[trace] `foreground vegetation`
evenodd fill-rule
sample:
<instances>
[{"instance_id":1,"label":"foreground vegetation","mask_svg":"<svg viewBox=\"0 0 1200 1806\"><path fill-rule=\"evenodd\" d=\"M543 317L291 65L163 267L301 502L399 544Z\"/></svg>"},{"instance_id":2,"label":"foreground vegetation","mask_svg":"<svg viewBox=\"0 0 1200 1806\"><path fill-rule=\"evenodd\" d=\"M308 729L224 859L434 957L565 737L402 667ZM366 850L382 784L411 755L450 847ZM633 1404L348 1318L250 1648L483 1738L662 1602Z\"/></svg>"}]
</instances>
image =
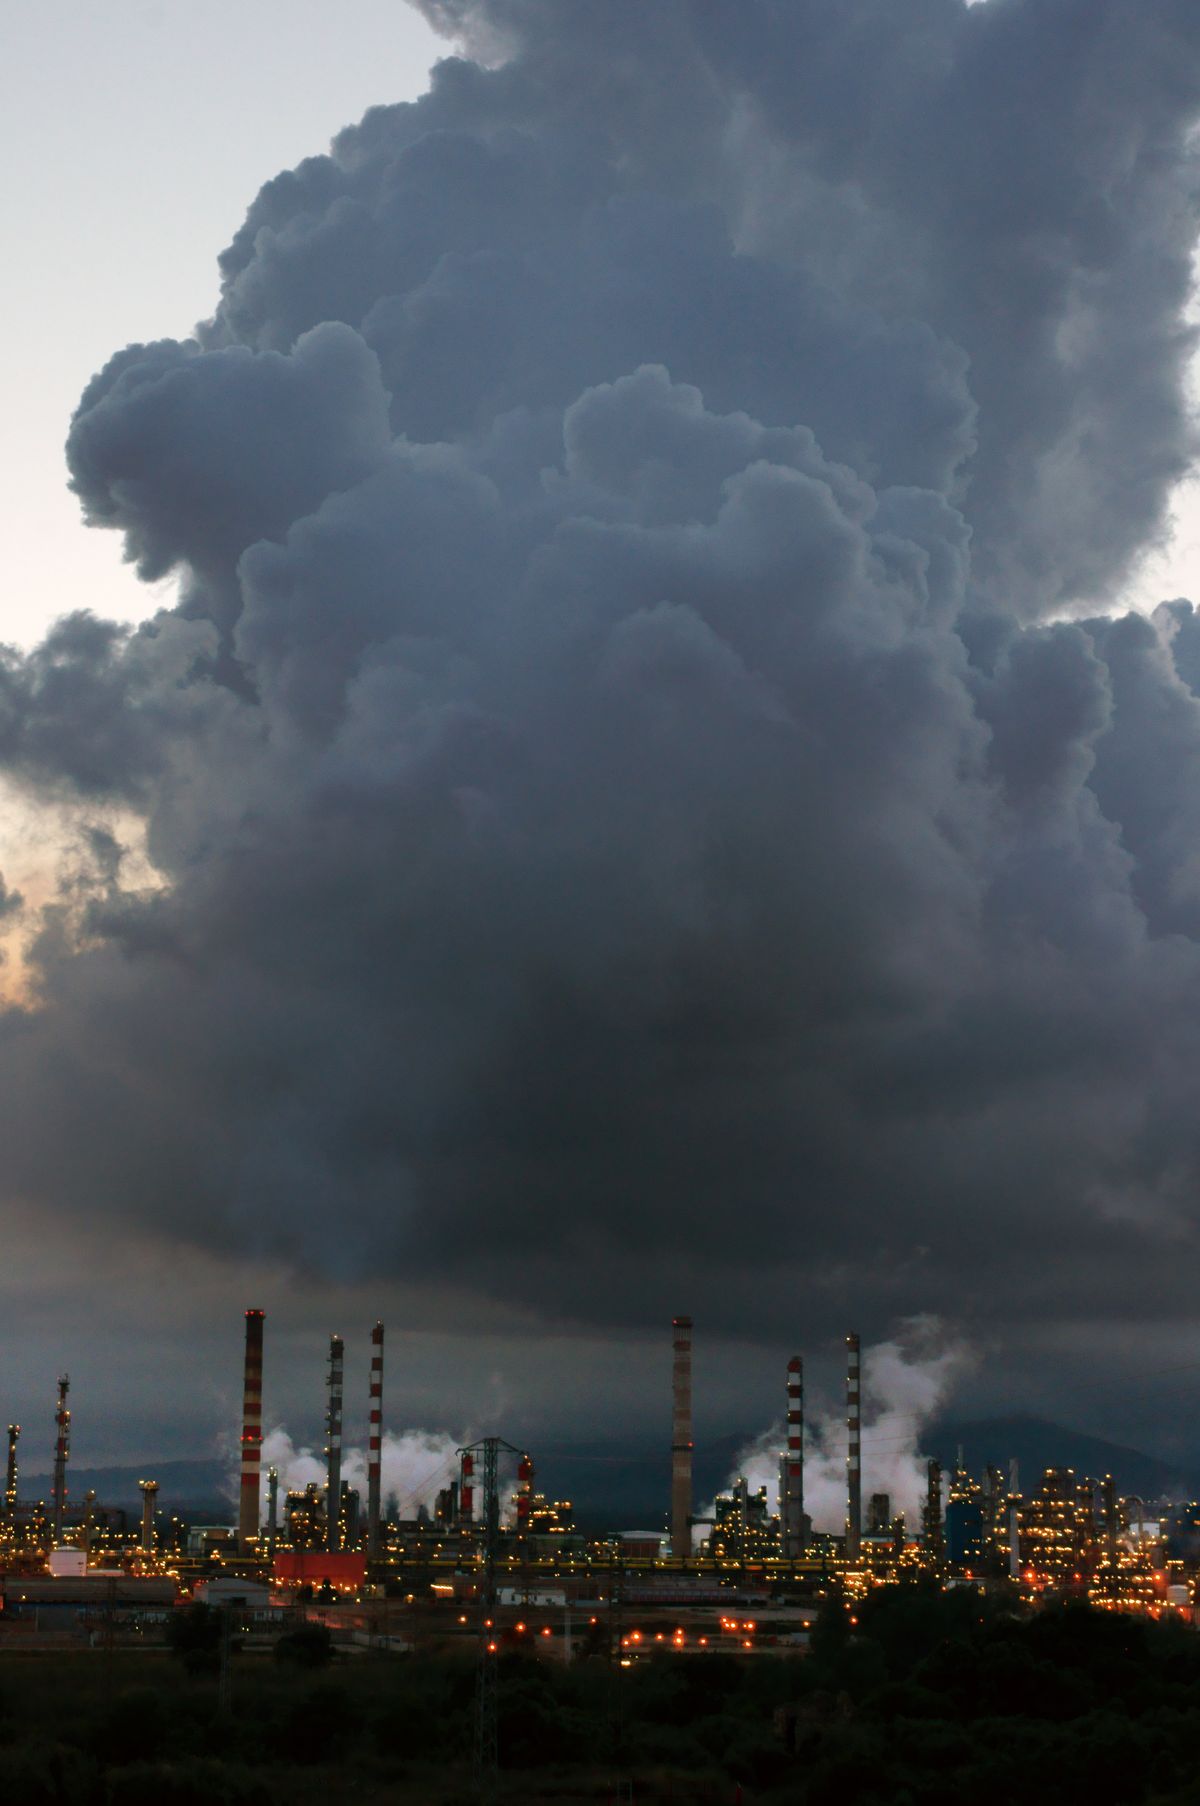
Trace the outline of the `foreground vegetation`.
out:
<instances>
[{"instance_id":1,"label":"foreground vegetation","mask_svg":"<svg viewBox=\"0 0 1200 1806\"><path fill-rule=\"evenodd\" d=\"M662 1656L614 1673L600 1657L570 1667L513 1656L500 1663L502 1796L552 1804L610 1800L618 1781L634 1781L636 1802L733 1802L804 1806L1039 1806L1086 1798L1092 1806L1200 1806L1195 1753L1200 1744L1200 1635L1189 1629L1064 1607L1021 1621L972 1594L945 1595L915 1586L880 1593L862 1606L855 1626L834 1606L818 1625L809 1657ZM118 1652L36 1657L0 1656L0 1800L38 1806L261 1806L285 1797L297 1804L351 1801L373 1806L465 1806L474 1799L470 1761L475 1676L470 1661L409 1656L328 1657L320 1637L300 1637L276 1658L235 1655L227 1704L221 1698L210 1632L200 1618L183 1627L175 1654Z\"/></svg>"}]
</instances>

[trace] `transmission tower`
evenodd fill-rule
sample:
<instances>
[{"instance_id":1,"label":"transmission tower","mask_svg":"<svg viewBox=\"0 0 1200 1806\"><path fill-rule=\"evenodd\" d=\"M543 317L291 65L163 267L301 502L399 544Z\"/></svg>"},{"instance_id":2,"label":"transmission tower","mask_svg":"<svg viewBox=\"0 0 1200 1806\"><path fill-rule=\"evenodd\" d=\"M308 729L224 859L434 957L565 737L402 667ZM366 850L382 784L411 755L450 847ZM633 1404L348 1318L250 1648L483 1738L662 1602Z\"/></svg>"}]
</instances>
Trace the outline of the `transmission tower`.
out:
<instances>
[{"instance_id":1,"label":"transmission tower","mask_svg":"<svg viewBox=\"0 0 1200 1806\"><path fill-rule=\"evenodd\" d=\"M457 1452L479 1458L482 1479L480 1621L480 1634L475 1703L475 1772L479 1800L484 1803L494 1799L498 1783L498 1685L497 1662L499 1636L496 1621L496 1564L500 1510L497 1478L500 1452L521 1456L522 1451L500 1438L490 1437Z\"/></svg>"}]
</instances>

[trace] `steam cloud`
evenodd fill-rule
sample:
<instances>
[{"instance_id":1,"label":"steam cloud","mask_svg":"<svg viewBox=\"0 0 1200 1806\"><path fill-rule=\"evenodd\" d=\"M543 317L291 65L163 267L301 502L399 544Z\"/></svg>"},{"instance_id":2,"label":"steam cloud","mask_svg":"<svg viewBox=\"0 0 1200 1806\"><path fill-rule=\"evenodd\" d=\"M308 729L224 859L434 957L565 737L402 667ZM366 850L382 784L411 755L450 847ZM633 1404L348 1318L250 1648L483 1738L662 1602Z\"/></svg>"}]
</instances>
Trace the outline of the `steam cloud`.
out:
<instances>
[{"instance_id":1,"label":"steam cloud","mask_svg":"<svg viewBox=\"0 0 1200 1806\"><path fill-rule=\"evenodd\" d=\"M1146 618L1108 613L1196 449L1185 396L1200 104L1200 9L1190 0L605 0L427 0L426 15L460 42L416 104L380 108L260 193L221 261L220 303L191 339L124 348L88 386L69 432L71 479L91 522L120 533L142 577L179 576L181 601L135 632L73 613L31 655L0 658L0 763L29 794L86 803L95 822L140 822L153 884L116 831L83 840L64 895L32 915L29 998L0 1015L0 1133L6 1189L58 1217L99 1212L341 1273L393 1272L592 1321L657 1319L686 1267L689 1305L709 1323L790 1324L800 1272L815 1319L841 1318L851 1271L863 1323L953 1294L964 1315L1190 1309L1200 1163L1200 617L1182 600Z\"/></svg>"},{"instance_id":2,"label":"steam cloud","mask_svg":"<svg viewBox=\"0 0 1200 1806\"><path fill-rule=\"evenodd\" d=\"M457 1477L459 1441L443 1431L414 1430L384 1434L381 1445L381 1493L384 1503L394 1493L403 1517L414 1518L422 1505L432 1515L437 1493ZM273 1465L279 1474L281 1515L284 1493L315 1484L324 1491L327 1475L324 1453L294 1443L286 1428L279 1425L265 1434L262 1445L260 1517L266 1512L266 1470ZM359 1493L365 1509L367 1494L366 1458L361 1450L348 1446L343 1450L342 1478Z\"/></svg>"},{"instance_id":3,"label":"steam cloud","mask_svg":"<svg viewBox=\"0 0 1200 1806\"><path fill-rule=\"evenodd\" d=\"M896 1337L863 1350L862 1416L863 1512L874 1492L889 1494L892 1514L903 1513L911 1532L919 1528L928 1479L920 1442L923 1434L973 1361L971 1348L932 1317L905 1323ZM815 1530L842 1534L847 1514L845 1406L826 1402L807 1412L805 1427L804 1479L805 1507ZM739 1456L727 1484L744 1475L752 1492L765 1485L770 1509L779 1511L779 1459L787 1431L782 1420L751 1443Z\"/></svg>"}]
</instances>

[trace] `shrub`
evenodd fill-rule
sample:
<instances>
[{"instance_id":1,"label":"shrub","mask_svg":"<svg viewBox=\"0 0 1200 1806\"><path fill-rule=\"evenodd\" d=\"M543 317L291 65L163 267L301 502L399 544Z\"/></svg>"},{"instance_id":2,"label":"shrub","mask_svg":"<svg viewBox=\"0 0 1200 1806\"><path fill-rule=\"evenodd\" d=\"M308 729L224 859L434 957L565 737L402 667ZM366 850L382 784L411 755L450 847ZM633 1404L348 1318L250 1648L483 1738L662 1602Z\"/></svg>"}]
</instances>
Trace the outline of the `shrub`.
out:
<instances>
[{"instance_id":1,"label":"shrub","mask_svg":"<svg viewBox=\"0 0 1200 1806\"><path fill-rule=\"evenodd\" d=\"M306 1623L280 1637L274 1647L274 1658L281 1663L289 1663L301 1668L314 1669L325 1667L332 1661L335 1652L331 1633L325 1625L317 1623Z\"/></svg>"},{"instance_id":2,"label":"shrub","mask_svg":"<svg viewBox=\"0 0 1200 1806\"><path fill-rule=\"evenodd\" d=\"M109 1779L105 1806L269 1806L270 1795L265 1783L239 1765L205 1759L179 1763L143 1763L131 1765Z\"/></svg>"}]
</instances>

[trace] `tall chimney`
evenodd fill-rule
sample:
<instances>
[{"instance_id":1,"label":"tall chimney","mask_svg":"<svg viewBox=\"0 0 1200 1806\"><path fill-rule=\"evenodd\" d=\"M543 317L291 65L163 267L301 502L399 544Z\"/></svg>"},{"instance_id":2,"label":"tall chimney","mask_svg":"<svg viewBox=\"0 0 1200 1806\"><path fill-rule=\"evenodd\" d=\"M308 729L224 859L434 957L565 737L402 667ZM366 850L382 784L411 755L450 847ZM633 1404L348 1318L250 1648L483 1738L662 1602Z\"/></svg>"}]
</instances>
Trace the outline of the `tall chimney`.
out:
<instances>
[{"instance_id":1,"label":"tall chimney","mask_svg":"<svg viewBox=\"0 0 1200 1806\"><path fill-rule=\"evenodd\" d=\"M53 1479L52 1547L61 1547L64 1515L66 1506L66 1471L69 1454L70 1412L66 1404L69 1387L69 1375L63 1374L58 1381L58 1401L55 1421L57 1427Z\"/></svg>"},{"instance_id":2,"label":"tall chimney","mask_svg":"<svg viewBox=\"0 0 1200 1806\"><path fill-rule=\"evenodd\" d=\"M262 1381L264 1314L262 1310L251 1309L245 1312L245 1344L238 1543L239 1553L246 1555L258 1538L260 1507L260 1475L262 1432Z\"/></svg>"},{"instance_id":3,"label":"tall chimney","mask_svg":"<svg viewBox=\"0 0 1200 1806\"><path fill-rule=\"evenodd\" d=\"M17 1445L20 1434L20 1426L16 1424L9 1424L8 1430L7 1461L5 1495L5 1514L10 1520L15 1517L18 1495L18 1472Z\"/></svg>"},{"instance_id":4,"label":"tall chimney","mask_svg":"<svg viewBox=\"0 0 1200 1806\"><path fill-rule=\"evenodd\" d=\"M474 1517L474 1457L470 1451L464 1451L461 1456L461 1481L459 1490L458 1507L459 1521L463 1524L472 1524Z\"/></svg>"},{"instance_id":5,"label":"tall chimney","mask_svg":"<svg viewBox=\"0 0 1200 1806\"><path fill-rule=\"evenodd\" d=\"M327 1463L326 1513L327 1517L327 1549L332 1552L341 1549L341 1481L344 1345L342 1337L333 1334L330 1343L326 1455Z\"/></svg>"},{"instance_id":6,"label":"tall chimney","mask_svg":"<svg viewBox=\"0 0 1200 1806\"><path fill-rule=\"evenodd\" d=\"M671 1547L674 1558L688 1558L691 1551L692 1477L693 1432L692 1425L692 1317L680 1316L673 1319L673 1411L671 1513Z\"/></svg>"},{"instance_id":7,"label":"tall chimney","mask_svg":"<svg viewBox=\"0 0 1200 1806\"><path fill-rule=\"evenodd\" d=\"M803 1432L803 1362L798 1354L789 1361L787 1371L787 1444L782 1464L781 1509L781 1525L784 1559L795 1560L802 1555L806 1541L804 1515Z\"/></svg>"},{"instance_id":8,"label":"tall chimney","mask_svg":"<svg viewBox=\"0 0 1200 1806\"><path fill-rule=\"evenodd\" d=\"M267 1539L268 1553L273 1557L278 1536L278 1471L273 1465L268 1467L268 1496Z\"/></svg>"},{"instance_id":9,"label":"tall chimney","mask_svg":"<svg viewBox=\"0 0 1200 1806\"><path fill-rule=\"evenodd\" d=\"M159 1486L157 1481L139 1481L142 1498L141 1552L145 1555L152 1555L154 1548L154 1514Z\"/></svg>"},{"instance_id":10,"label":"tall chimney","mask_svg":"<svg viewBox=\"0 0 1200 1806\"><path fill-rule=\"evenodd\" d=\"M368 1493L368 1554L373 1559L378 1558L380 1545L381 1479L382 1397L384 1342L384 1325L377 1321L371 1336L372 1343L369 1394Z\"/></svg>"},{"instance_id":11,"label":"tall chimney","mask_svg":"<svg viewBox=\"0 0 1200 1806\"><path fill-rule=\"evenodd\" d=\"M847 1513L845 1551L847 1566L857 1566L861 1553L861 1406L860 1383L860 1336L852 1332L846 1336L847 1360Z\"/></svg>"}]
</instances>

